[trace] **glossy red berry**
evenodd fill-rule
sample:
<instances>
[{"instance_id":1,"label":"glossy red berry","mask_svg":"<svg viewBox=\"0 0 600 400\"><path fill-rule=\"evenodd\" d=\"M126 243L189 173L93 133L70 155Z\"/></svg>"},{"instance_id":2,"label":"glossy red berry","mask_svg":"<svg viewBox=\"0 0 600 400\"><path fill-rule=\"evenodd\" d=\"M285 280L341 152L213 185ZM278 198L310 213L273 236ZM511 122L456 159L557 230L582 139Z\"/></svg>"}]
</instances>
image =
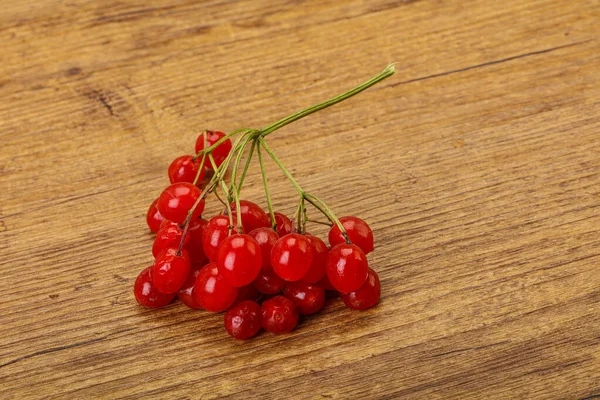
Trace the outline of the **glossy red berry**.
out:
<instances>
[{"instance_id":1,"label":"glossy red berry","mask_svg":"<svg viewBox=\"0 0 600 400\"><path fill-rule=\"evenodd\" d=\"M262 303L262 315L261 324L264 329L270 332L277 333L287 333L292 331L297 325L299 317L298 310L292 301L283 296L276 296Z\"/></svg>"},{"instance_id":2,"label":"glossy red berry","mask_svg":"<svg viewBox=\"0 0 600 400\"><path fill-rule=\"evenodd\" d=\"M185 155L175 159L170 165L168 169L168 175L171 183L186 182L193 183L200 168L201 170L196 184L200 186L205 174L205 168L200 166L200 159L193 161L193 156L189 155Z\"/></svg>"},{"instance_id":3,"label":"glossy red berry","mask_svg":"<svg viewBox=\"0 0 600 400\"><path fill-rule=\"evenodd\" d=\"M307 234L306 235L313 247L313 257L312 262L310 268L307 272L302 279L302 281L312 283L316 283L321 280L326 273L326 264L329 250L325 243L318 237Z\"/></svg>"},{"instance_id":4,"label":"glossy red berry","mask_svg":"<svg viewBox=\"0 0 600 400\"><path fill-rule=\"evenodd\" d=\"M156 258L152 271L152 275L153 283L160 292L165 293L174 293L178 292L185 282L191 270L191 266L189 256L186 250L182 250L181 254L177 254L178 248L166 248Z\"/></svg>"},{"instance_id":5,"label":"glossy red berry","mask_svg":"<svg viewBox=\"0 0 600 400\"><path fill-rule=\"evenodd\" d=\"M183 223L189 211L199 197L201 193L199 188L187 182L175 183L169 186L163 191L159 197L157 207L161 215L165 218L179 224ZM198 218L201 214L204 208L204 199L202 199L192 214L192 219Z\"/></svg>"},{"instance_id":6,"label":"glossy red berry","mask_svg":"<svg viewBox=\"0 0 600 400\"><path fill-rule=\"evenodd\" d=\"M257 301L261 295L259 291L255 288L253 284L243 286L238 289L238 294L233 304L237 304L243 301L251 300L252 301Z\"/></svg>"},{"instance_id":7,"label":"glossy red berry","mask_svg":"<svg viewBox=\"0 0 600 400\"><path fill-rule=\"evenodd\" d=\"M152 308L158 308L166 306L173 300L176 295L174 294L165 294L158 291L153 282L150 273L152 266L149 266L140 273L136 279L134 286L134 294L137 301L141 306Z\"/></svg>"},{"instance_id":8,"label":"glossy red berry","mask_svg":"<svg viewBox=\"0 0 600 400\"><path fill-rule=\"evenodd\" d=\"M229 308L234 302L238 293L238 289L232 286L228 283L219 275L217 267L215 263L210 263L202 268L197 276L193 291L194 296L199 305L208 311L215 312L223 311Z\"/></svg>"},{"instance_id":9,"label":"glossy red berry","mask_svg":"<svg viewBox=\"0 0 600 400\"><path fill-rule=\"evenodd\" d=\"M201 133L197 139L195 147L196 154L201 150L209 147L213 145L218 141L226 135L222 132L216 131L205 131ZM232 148L231 140L227 139L213 150L212 154L215 160L217 167L220 166L227 157ZM205 162L206 168L213 170L212 165L207 159Z\"/></svg>"},{"instance_id":10,"label":"glossy red berry","mask_svg":"<svg viewBox=\"0 0 600 400\"><path fill-rule=\"evenodd\" d=\"M147 212L146 219L148 226L152 232L156 233L159 229L161 224L164 219L160 213L157 208L158 198L151 203L151 204Z\"/></svg>"},{"instance_id":11,"label":"glossy red berry","mask_svg":"<svg viewBox=\"0 0 600 400\"><path fill-rule=\"evenodd\" d=\"M181 302L185 304L188 307L194 309L200 309L202 308L193 295L193 291L195 284L196 279L202 267L201 265L192 265L190 274L179 291L178 291L177 295Z\"/></svg>"},{"instance_id":12,"label":"glossy red berry","mask_svg":"<svg viewBox=\"0 0 600 400\"><path fill-rule=\"evenodd\" d=\"M312 244L306 236L295 233L283 236L276 242L271 252L271 265L275 272L283 279L290 282L300 280L309 271L313 257L313 253Z\"/></svg>"},{"instance_id":13,"label":"glossy red berry","mask_svg":"<svg viewBox=\"0 0 600 400\"><path fill-rule=\"evenodd\" d=\"M335 289L342 293L349 293L357 290L363 285L367 278L368 264L365 254L357 245L343 243L335 246L330 250L327 260L327 264L326 268L328 279Z\"/></svg>"},{"instance_id":14,"label":"glossy red berry","mask_svg":"<svg viewBox=\"0 0 600 400\"><path fill-rule=\"evenodd\" d=\"M271 268L270 263L270 256L272 248L279 238L278 234L270 228L264 227L260 227L250 232L249 235L255 239L259 246L261 250L262 258L262 269Z\"/></svg>"},{"instance_id":15,"label":"glossy red berry","mask_svg":"<svg viewBox=\"0 0 600 400\"><path fill-rule=\"evenodd\" d=\"M349 238L351 242L361 248L365 255L371 252L374 248L374 239L372 230L364 220L353 216L340 217L340 221L346 230ZM329 242L332 247L341 243L345 243L345 240L338 226L334 224L330 231L328 236Z\"/></svg>"},{"instance_id":16,"label":"glossy red berry","mask_svg":"<svg viewBox=\"0 0 600 400\"><path fill-rule=\"evenodd\" d=\"M246 234L236 234L226 238L222 243L219 248L217 259L217 264L218 270L222 277L232 286L239 287L250 284L258 275L260 271L262 263L262 259L261 250L257 242L250 236Z\"/></svg>"},{"instance_id":17,"label":"glossy red berry","mask_svg":"<svg viewBox=\"0 0 600 400\"><path fill-rule=\"evenodd\" d=\"M290 219L285 215L281 213L275 212L274 213L276 228L276 230L279 236L282 237L292 232L292 223ZM272 224L271 219L269 214L269 219L270 227Z\"/></svg>"},{"instance_id":18,"label":"glossy red berry","mask_svg":"<svg viewBox=\"0 0 600 400\"><path fill-rule=\"evenodd\" d=\"M152 249L152 253L155 258L165 249L171 247L178 248L182 238L183 232L177 224L167 220L165 220L161 225L161 227L157 233L156 237L153 243ZM189 240L189 235L186 235L184 242L184 247L186 246Z\"/></svg>"},{"instance_id":19,"label":"glossy red berry","mask_svg":"<svg viewBox=\"0 0 600 400\"><path fill-rule=\"evenodd\" d=\"M304 282L303 281L289 283L284 290L284 296L293 302L300 314L309 315L316 313L325 305L325 290L321 287Z\"/></svg>"},{"instance_id":20,"label":"glossy red berry","mask_svg":"<svg viewBox=\"0 0 600 400\"><path fill-rule=\"evenodd\" d=\"M329 281L327 274L325 274L322 279L315 284L316 285L321 287L327 291L335 291L337 292L335 288L333 287Z\"/></svg>"},{"instance_id":21,"label":"glossy red berry","mask_svg":"<svg viewBox=\"0 0 600 400\"><path fill-rule=\"evenodd\" d=\"M256 278L253 283L254 287L261 293L271 295L279 293L285 288L287 282L281 278L275 273L273 269L269 267L261 269L261 270Z\"/></svg>"},{"instance_id":22,"label":"glossy red berry","mask_svg":"<svg viewBox=\"0 0 600 400\"><path fill-rule=\"evenodd\" d=\"M240 200L240 206L242 226L246 232L248 232L261 227L269 227L271 226L269 217L259 205L247 200ZM237 221L236 203L231 203L232 213L233 221Z\"/></svg>"},{"instance_id":23,"label":"glossy red berry","mask_svg":"<svg viewBox=\"0 0 600 400\"><path fill-rule=\"evenodd\" d=\"M229 235L229 226L230 222L229 217L222 215L217 215L209 220L207 225L204 231L202 240L204 252L210 261L216 261L217 259L218 250L221 244ZM236 229L235 227L232 233L235 233Z\"/></svg>"},{"instance_id":24,"label":"glossy red berry","mask_svg":"<svg viewBox=\"0 0 600 400\"><path fill-rule=\"evenodd\" d=\"M375 306L380 301L380 281L378 275L373 269L369 268L368 271L368 276L366 282L356 291L341 295L342 300L348 308L358 310L364 310Z\"/></svg>"},{"instance_id":25,"label":"glossy red berry","mask_svg":"<svg viewBox=\"0 0 600 400\"><path fill-rule=\"evenodd\" d=\"M251 338L257 335L261 328L262 309L260 305L253 301L244 301L234 306L225 314L224 323L226 331L233 337L237 339L244 340Z\"/></svg>"},{"instance_id":26,"label":"glossy red berry","mask_svg":"<svg viewBox=\"0 0 600 400\"><path fill-rule=\"evenodd\" d=\"M191 221L187 233L186 238L189 238L185 246L189 253L192 264L200 264L205 265L208 259L204 251L203 242L203 234L208 222L208 221L202 218L198 218Z\"/></svg>"}]
</instances>

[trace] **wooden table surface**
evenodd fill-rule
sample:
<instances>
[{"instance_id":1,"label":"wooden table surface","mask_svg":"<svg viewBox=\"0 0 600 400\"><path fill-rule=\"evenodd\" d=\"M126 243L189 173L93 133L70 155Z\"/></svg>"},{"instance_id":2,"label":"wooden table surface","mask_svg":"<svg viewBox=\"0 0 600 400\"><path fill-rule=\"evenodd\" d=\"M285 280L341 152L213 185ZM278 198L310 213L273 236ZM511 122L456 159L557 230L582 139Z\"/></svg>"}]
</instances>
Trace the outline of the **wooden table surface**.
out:
<instances>
[{"instance_id":1,"label":"wooden table surface","mask_svg":"<svg viewBox=\"0 0 600 400\"><path fill-rule=\"evenodd\" d=\"M590 399L600 397L600 6L598 0L416 1L405 0L291 1L186 1L4 0L0 14L0 268L0 399L170 398L441 398ZM146 208L167 184L166 168L174 157L192 152L196 135L204 128L224 130L264 126L292 112L342 92L380 72L390 60L397 63L397 73L383 83L347 101L281 129L268 138L271 145L306 189L325 198L339 215L358 215L371 223L377 246L368 259L383 281L381 305L364 312L349 311L334 297L319 315L304 319L292 334L279 336L263 333L246 343L232 340L223 330L223 315L189 310L178 302L160 310L141 309L131 295L137 272L152 262L150 234L145 223ZM274 164L268 167L277 210L292 213L297 196ZM243 197L265 204L258 168L253 166ZM207 215L218 212L217 201L210 200Z\"/></svg>"}]
</instances>

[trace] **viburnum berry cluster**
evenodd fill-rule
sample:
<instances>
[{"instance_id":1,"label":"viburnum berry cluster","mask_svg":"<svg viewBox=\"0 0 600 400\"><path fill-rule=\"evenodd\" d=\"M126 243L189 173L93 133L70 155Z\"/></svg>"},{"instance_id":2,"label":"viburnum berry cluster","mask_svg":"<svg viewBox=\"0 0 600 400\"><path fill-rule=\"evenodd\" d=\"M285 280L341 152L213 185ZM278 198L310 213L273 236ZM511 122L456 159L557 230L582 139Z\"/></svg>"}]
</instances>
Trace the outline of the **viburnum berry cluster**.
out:
<instances>
[{"instance_id":1,"label":"viburnum berry cluster","mask_svg":"<svg viewBox=\"0 0 600 400\"><path fill-rule=\"evenodd\" d=\"M367 222L353 216L337 217L324 201L302 189L265 140L267 135L292 122L351 97L395 73L391 63L382 73L348 92L284 118L262 129L240 129L227 134L216 131L203 131L195 142L195 155L186 155L176 158L167 169L170 184L150 206L147 213L148 227L157 234L152 247L154 263L139 274L134 285L135 298L140 305L152 308L164 307L177 297L189 308L225 313L225 328L230 335L238 339L249 339L262 329L275 333L291 332L296 326L300 315L316 314L324 305L327 290L339 292L344 303L351 309L364 310L378 304L380 296L380 282L377 273L370 267L366 255L375 249L373 233ZM275 162L297 191L300 200L292 218L273 210L263 159L263 151ZM268 210L264 210L257 204L239 197L254 152L260 165ZM206 199L210 193L223 205L223 212L208 219L202 218ZM329 225L328 245L320 238L308 233L306 227L310 221ZM327 222L309 219L307 209L309 205L325 216ZM228 184L225 175L229 169L231 173Z\"/></svg>"}]
</instances>

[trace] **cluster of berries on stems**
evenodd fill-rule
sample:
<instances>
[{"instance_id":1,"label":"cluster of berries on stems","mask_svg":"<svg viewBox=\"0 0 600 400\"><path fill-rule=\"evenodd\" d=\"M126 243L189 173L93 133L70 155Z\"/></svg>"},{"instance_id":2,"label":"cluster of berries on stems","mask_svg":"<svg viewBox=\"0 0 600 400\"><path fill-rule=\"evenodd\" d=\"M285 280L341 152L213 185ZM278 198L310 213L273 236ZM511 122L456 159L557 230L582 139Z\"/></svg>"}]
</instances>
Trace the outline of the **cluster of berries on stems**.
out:
<instances>
[{"instance_id":1,"label":"cluster of berries on stems","mask_svg":"<svg viewBox=\"0 0 600 400\"><path fill-rule=\"evenodd\" d=\"M134 285L134 295L140 305L152 308L164 307L177 297L188 307L213 312L225 312L225 328L230 335L238 339L250 339L263 329L277 334L294 331L301 315L315 314L325 305L326 291L337 291L348 308L359 310L371 308L380 301L380 283L378 275L369 265L366 255L375 249L373 233L366 221L354 216L338 217L324 201L303 189L264 139L271 133L292 122L351 97L394 74L394 67L391 63L384 71L368 81L345 93L291 115L261 129L244 128L226 134L218 131L204 131L197 138L194 155L184 155L175 159L168 168L168 176L171 183L150 206L147 213L148 227L157 234L152 247L155 262L141 272ZM265 155L271 158L291 183L298 195L298 204L292 218L274 211L264 163ZM267 206L267 211L240 196L254 154L258 157ZM223 212L207 220L203 218L205 202L210 194L223 204ZM312 222L329 225L328 246L322 239L307 232L307 224ZM326 222L308 218L310 206L326 218ZM228 184L226 174L230 169L231 175ZM211 176L204 185L205 176Z\"/></svg>"}]
</instances>

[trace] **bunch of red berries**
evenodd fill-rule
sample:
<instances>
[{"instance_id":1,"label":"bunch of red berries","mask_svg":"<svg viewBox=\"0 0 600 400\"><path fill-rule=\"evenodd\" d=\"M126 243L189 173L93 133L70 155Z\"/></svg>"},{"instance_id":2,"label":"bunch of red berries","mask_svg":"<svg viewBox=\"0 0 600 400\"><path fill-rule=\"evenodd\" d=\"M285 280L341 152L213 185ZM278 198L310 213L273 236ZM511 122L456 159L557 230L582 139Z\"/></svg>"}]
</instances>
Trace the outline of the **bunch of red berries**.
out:
<instances>
[{"instance_id":1,"label":"bunch of red berries","mask_svg":"<svg viewBox=\"0 0 600 400\"><path fill-rule=\"evenodd\" d=\"M374 249L373 232L364 220L351 216L338 218L323 201L302 189L266 143L265 136L285 125L314 112L348 98L393 74L393 66L389 66L379 76L340 96L287 117L262 129L244 129L225 134L221 132L204 131L196 140L196 155L180 156L169 165L168 174L171 183L150 206L147 215L148 227L157 234L151 249L156 261L140 273L134 285L134 293L139 305L153 308L164 307L177 296L187 307L215 312L225 311L225 328L230 335L239 339L247 339L257 335L261 328L274 333L291 332L298 323L299 315L315 314L324 306L326 289L339 292L344 303L351 309L364 310L378 304L380 296L380 282L377 273L369 267L366 255ZM299 203L293 218L273 211L261 152L265 150L289 179L299 194ZM240 199L240 194L249 164L255 151L258 155L268 207L268 213L253 202ZM308 203L323 214L331 227L328 235L329 247L321 239L306 232ZM223 212L207 220L202 217L206 197L212 193L223 205ZM225 182L225 173L233 163L230 185ZM245 154L245 161L242 173L238 179L238 169ZM209 182L202 186L204 175L211 175ZM231 138L236 135L237 139L232 143Z\"/></svg>"}]
</instances>

